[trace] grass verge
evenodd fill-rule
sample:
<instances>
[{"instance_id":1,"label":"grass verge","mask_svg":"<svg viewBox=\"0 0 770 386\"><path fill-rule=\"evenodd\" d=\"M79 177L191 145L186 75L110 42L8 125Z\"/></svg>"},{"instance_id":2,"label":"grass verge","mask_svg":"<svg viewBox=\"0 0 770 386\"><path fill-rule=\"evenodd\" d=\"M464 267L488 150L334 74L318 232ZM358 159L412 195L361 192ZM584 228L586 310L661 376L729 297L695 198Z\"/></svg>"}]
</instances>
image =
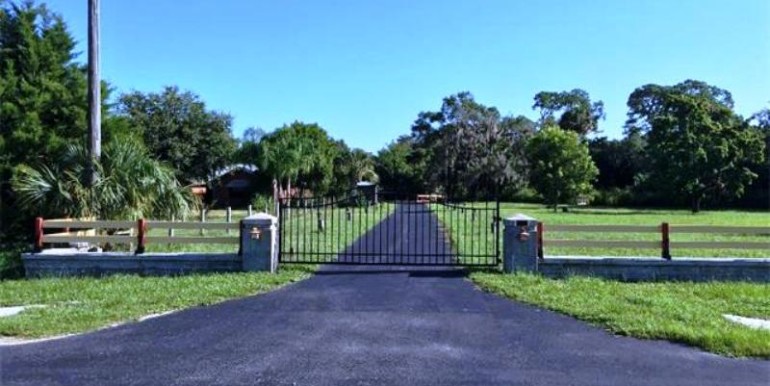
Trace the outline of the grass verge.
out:
<instances>
[{"instance_id":1,"label":"grass verge","mask_svg":"<svg viewBox=\"0 0 770 386\"><path fill-rule=\"evenodd\" d=\"M28 309L14 316L0 318L0 335L31 338L89 331L115 323L135 320L145 315L197 306L211 305L228 299L263 293L310 276L315 269L309 266L296 265L282 267L277 274L263 273L239 273L198 275L171 277L144 277L123 275L100 278L52 278L29 280L13 280L0 282L0 306L41 304L47 307Z\"/></svg>"},{"instance_id":2,"label":"grass verge","mask_svg":"<svg viewBox=\"0 0 770 386\"><path fill-rule=\"evenodd\" d=\"M528 274L506 275L494 272L473 271L469 278L483 289L512 299L566 314L604 328L612 333L646 339L663 339L695 346L714 353L728 356L770 358L770 331L753 329L727 321L723 318L723 314L770 319L770 285L738 282L689 283L685 282L629 283L577 276L561 280L556 280Z\"/></svg>"}]
</instances>

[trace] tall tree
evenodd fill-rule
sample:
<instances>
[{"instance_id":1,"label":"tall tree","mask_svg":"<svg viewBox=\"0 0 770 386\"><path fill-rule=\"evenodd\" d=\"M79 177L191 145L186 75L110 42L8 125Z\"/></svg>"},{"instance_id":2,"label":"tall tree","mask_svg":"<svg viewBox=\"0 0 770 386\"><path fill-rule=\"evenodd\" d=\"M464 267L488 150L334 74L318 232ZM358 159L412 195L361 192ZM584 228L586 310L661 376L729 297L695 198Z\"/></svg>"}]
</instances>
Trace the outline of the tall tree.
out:
<instances>
[{"instance_id":1,"label":"tall tree","mask_svg":"<svg viewBox=\"0 0 770 386\"><path fill-rule=\"evenodd\" d=\"M545 202L556 210L559 203L572 203L581 195L586 195L592 192L592 183L598 174L598 170L591 159L587 146L579 137L577 133L570 131L565 131L557 127L547 127L540 131L531 138L527 145L527 152L530 163L530 185L544 198Z\"/></svg>"},{"instance_id":2,"label":"tall tree","mask_svg":"<svg viewBox=\"0 0 770 386\"><path fill-rule=\"evenodd\" d=\"M234 157L234 161L237 162L247 164L257 164L259 157L258 153L259 151L259 143L266 134L260 127L249 127L244 132L238 145L238 149Z\"/></svg>"},{"instance_id":3,"label":"tall tree","mask_svg":"<svg viewBox=\"0 0 770 386\"><path fill-rule=\"evenodd\" d=\"M20 164L29 164L48 159L73 141L86 141L86 86L85 69L74 61L75 42L61 17L51 12L43 5L35 5L31 2L20 3L4 2L0 12L0 172L6 181L10 176L10 168Z\"/></svg>"},{"instance_id":4,"label":"tall tree","mask_svg":"<svg viewBox=\"0 0 770 386\"><path fill-rule=\"evenodd\" d=\"M375 169L380 180L380 184L386 189L411 194L421 193L425 190L424 179L426 164L426 160L423 149L417 147L414 139L410 136L402 136L383 149L379 151L375 159Z\"/></svg>"},{"instance_id":5,"label":"tall tree","mask_svg":"<svg viewBox=\"0 0 770 386\"><path fill-rule=\"evenodd\" d=\"M137 91L121 96L118 107L120 112L130 120L132 126L140 129L145 144L151 153L159 159L176 167L178 178L188 181L210 180L217 171L231 162L236 150L236 143L231 134L232 119L230 115L207 109L204 102L196 95L190 92L182 92L176 87L166 87L162 92L145 94Z\"/></svg>"},{"instance_id":6,"label":"tall tree","mask_svg":"<svg viewBox=\"0 0 770 386\"><path fill-rule=\"evenodd\" d=\"M287 194L293 194L292 187L298 187L304 189L309 189L316 193L326 193L333 183L333 163L337 150L335 144L325 131L319 125L295 122L289 125L285 125L262 138L260 145L258 166L268 175L279 181L281 190Z\"/></svg>"},{"instance_id":7,"label":"tall tree","mask_svg":"<svg viewBox=\"0 0 770 386\"><path fill-rule=\"evenodd\" d=\"M764 143L756 130L751 130L748 124L733 112L733 101L729 92L701 81L688 80L673 86L646 85L636 89L628 99L629 114L626 126L629 133L640 132L646 140L651 188L671 197L685 196L689 201L693 212L698 212L704 199L740 197L746 188L757 176L747 165L764 160Z\"/></svg>"},{"instance_id":8,"label":"tall tree","mask_svg":"<svg viewBox=\"0 0 770 386\"><path fill-rule=\"evenodd\" d=\"M770 108L766 108L748 118L748 123L753 128L758 131L764 142L765 147L764 162L757 161L749 165L750 169L758 175L757 179L752 183L747 192L744 200L747 205L758 208L766 209L770 208Z\"/></svg>"},{"instance_id":9,"label":"tall tree","mask_svg":"<svg viewBox=\"0 0 770 386\"><path fill-rule=\"evenodd\" d=\"M412 135L417 145L425 150L428 161L427 171L431 187L440 188L452 196L461 197L480 196L493 194L502 183L515 184L523 180L523 145L525 137L526 118L503 118L495 107L488 107L476 102L469 92L462 92L445 98L439 112L421 112L412 127Z\"/></svg>"},{"instance_id":10,"label":"tall tree","mask_svg":"<svg viewBox=\"0 0 770 386\"><path fill-rule=\"evenodd\" d=\"M87 100L86 95L86 68L75 62L75 43L63 19L43 5L37 5L32 1L0 1L0 240L25 236L30 214L16 206L15 194L10 183L14 171L25 165L35 165L39 163L51 163L72 143L84 144L87 138L86 125ZM108 98L109 88L102 81L102 98Z\"/></svg>"},{"instance_id":11,"label":"tall tree","mask_svg":"<svg viewBox=\"0 0 770 386\"><path fill-rule=\"evenodd\" d=\"M344 149L338 152L338 156L335 162L335 169L339 165L337 178L341 183L349 189L359 182L363 181L374 182L378 182L379 178L375 170L373 156L362 149Z\"/></svg>"},{"instance_id":12,"label":"tall tree","mask_svg":"<svg viewBox=\"0 0 770 386\"><path fill-rule=\"evenodd\" d=\"M604 118L603 101L592 102L588 93L581 89L573 89L575 90L560 92L548 92L544 91L535 95L533 109L539 109L541 114L540 121L541 127L550 126L556 124L563 130L572 131L584 136L590 133L598 131L598 121ZM561 114L558 118L554 117L557 113Z\"/></svg>"},{"instance_id":13,"label":"tall tree","mask_svg":"<svg viewBox=\"0 0 770 386\"><path fill-rule=\"evenodd\" d=\"M632 133L626 137L618 140L601 137L589 140L588 145L591 156L599 170L599 175L596 184L599 189L625 188L634 185L636 177L644 171L644 141L638 133Z\"/></svg>"}]
</instances>

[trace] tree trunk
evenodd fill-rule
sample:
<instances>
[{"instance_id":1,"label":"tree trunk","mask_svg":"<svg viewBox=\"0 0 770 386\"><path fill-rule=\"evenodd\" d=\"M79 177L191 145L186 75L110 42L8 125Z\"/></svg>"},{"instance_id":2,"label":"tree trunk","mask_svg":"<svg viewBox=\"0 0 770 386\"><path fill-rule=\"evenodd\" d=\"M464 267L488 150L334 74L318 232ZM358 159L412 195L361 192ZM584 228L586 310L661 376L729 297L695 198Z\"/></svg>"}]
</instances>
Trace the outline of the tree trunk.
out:
<instances>
[{"instance_id":1,"label":"tree trunk","mask_svg":"<svg viewBox=\"0 0 770 386\"><path fill-rule=\"evenodd\" d=\"M694 215L700 211L701 203L702 199L699 197L697 197L692 199L692 203L691 210Z\"/></svg>"}]
</instances>

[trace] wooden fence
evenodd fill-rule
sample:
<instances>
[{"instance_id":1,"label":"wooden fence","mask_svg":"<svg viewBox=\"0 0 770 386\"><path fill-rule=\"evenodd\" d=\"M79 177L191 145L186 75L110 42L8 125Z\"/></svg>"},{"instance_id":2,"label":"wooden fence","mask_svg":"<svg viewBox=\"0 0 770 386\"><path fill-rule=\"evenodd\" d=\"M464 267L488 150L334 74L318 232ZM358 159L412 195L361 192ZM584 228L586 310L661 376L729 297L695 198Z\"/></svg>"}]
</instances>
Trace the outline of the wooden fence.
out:
<instances>
[{"instance_id":1,"label":"wooden fence","mask_svg":"<svg viewBox=\"0 0 770 386\"><path fill-rule=\"evenodd\" d=\"M670 260L672 248L691 249L731 249L752 250L756 249L765 250L770 254L770 242L732 241L671 241L671 234L704 234L761 235L770 236L770 227L739 227L717 226L687 225L671 225L665 222L658 226L632 225L552 225L546 226L540 221L537 226L538 244L538 257L542 259L544 255L544 247L609 248L619 248L650 249L659 250L662 258ZM547 239L546 232L615 233L656 233L660 235L658 240L643 241L639 240L590 240L568 239Z\"/></svg>"},{"instance_id":2,"label":"wooden fence","mask_svg":"<svg viewBox=\"0 0 770 386\"><path fill-rule=\"evenodd\" d=\"M60 219L49 219L37 218L35 224L35 250L39 252L43 250L46 244L68 244L75 243L128 245L130 250L136 244L135 253L143 253L147 244L240 244L240 235L236 232L231 236L205 237L175 236L171 230L178 229L215 230L224 230L228 232L240 229L240 223L189 222L159 221L140 219L136 221L80 220ZM169 236L148 236L150 229L169 229ZM46 231L57 231L53 233L46 233Z\"/></svg>"}]
</instances>

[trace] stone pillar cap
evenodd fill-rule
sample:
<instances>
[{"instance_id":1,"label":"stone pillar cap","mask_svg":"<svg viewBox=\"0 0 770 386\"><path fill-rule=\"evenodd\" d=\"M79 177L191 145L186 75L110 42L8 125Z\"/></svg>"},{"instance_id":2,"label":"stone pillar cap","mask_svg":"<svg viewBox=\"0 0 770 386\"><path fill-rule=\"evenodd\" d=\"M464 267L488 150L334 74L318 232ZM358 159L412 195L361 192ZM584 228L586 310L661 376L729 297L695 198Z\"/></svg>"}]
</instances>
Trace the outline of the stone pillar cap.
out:
<instances>
[{"instance_id":1,"label":"stone pillar cap","mask_svg":"<svg viewBox=\"0 0 770 386\"><path fill-rule=\"evenodd\" d=\"M274 222L278 218L274 216L267 213L261 212L260 212L244 218L244 220L248 221L249 220L273 220Z\"/></svg>"},{"instance_id":2,"label":"stone pillar cap","mask_svg":"<svg viewBox=\"0 0 770 386\"><path fill-rule=\"evenodd\" d=\"M534 218L521 213L518 213L514 215L506 218L505 217L505 221L536 221L536 219Z\"/></svg>"}]
</instances>

